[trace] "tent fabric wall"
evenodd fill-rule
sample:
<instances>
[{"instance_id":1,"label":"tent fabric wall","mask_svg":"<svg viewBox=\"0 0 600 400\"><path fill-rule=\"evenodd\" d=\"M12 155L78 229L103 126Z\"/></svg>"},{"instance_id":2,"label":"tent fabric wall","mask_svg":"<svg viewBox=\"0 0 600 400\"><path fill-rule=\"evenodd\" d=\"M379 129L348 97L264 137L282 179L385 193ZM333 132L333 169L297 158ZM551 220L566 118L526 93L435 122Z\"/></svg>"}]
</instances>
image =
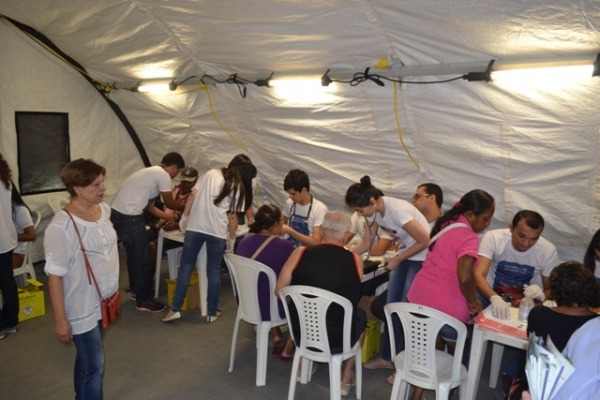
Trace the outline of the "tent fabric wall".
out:
<instances>
[{"instance_id":1,"label":"tent fabric wall","mask_svg":"<svg viewBox=\"0 0 600 400\"><path fill-rule=\"evenodd\" d=\"M348 186L367 173L386 194L409 199L419 182L439 182L445 191L447 208L468 190L479 187L490 192L498 202L492 228L505 227L519 208L537 209L548 221L544 235L558 246L561 259L581 259L583 247L600 224L599 203L600 116L595 103L600 93L600 79L587 77L560 87L559 82L511 84L458 81L432 85L387 84L382 88L369 81L355 87L342 85L323 103L294 104L279 97L275 89L250 86L244 100L235 85L210 85L206 88L154 95L115 90L107 95L120 106L135 129L154 164L168 151L180 150L187 162L202 171L226 164L235 153L246 152L258 166L260 186L258 201L282 204L286 196L282 188L283 176L292 168L304 168L310 175L312 192L333 209L344 209L343 196ZM475 3L467 0L406 2L353 0L298 2L228 0L220 3L197 1L80 1L47 0L42 8L32 0L8 0L0 4L0 13L36 28L103 82L208 74L294 72L342 68L362 71L384 57L409 66L508 58L597 52L600 35L600 5L596 2L559 0L518 2L502 0ZM35 45L0 23L0 62L0 88L11 95L0 98L1 150L13 165L14 109L67 110L72 116L72 157L92 157L107 166L111 195L121 180L142 165L127 134L95 90L79 76ZM418 169L401 145L400 136L419 165ZM420 82L448 77L410 78Z\"/></svg>"}]
</instances>

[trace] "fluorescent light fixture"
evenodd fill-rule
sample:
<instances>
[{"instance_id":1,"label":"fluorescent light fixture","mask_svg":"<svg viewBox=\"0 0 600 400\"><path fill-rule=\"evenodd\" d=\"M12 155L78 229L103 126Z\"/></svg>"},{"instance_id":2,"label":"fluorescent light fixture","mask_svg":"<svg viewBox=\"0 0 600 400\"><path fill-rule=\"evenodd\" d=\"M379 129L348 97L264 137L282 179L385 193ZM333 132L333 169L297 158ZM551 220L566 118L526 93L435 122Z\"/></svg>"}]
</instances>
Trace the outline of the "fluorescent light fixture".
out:
<instances>
[{"instance_id":1,"label":"fluorescent light fixture","mask_svg":"<svg viewBox=\"0 0 600 400\"><path fill-rule=\"evenodd\" d=\"M137 88L137 92L150 93L165 93L171 91L170 87L169 82L148 82L146 83L141 83Z\"/></svg>"},{"instance_id":2,"label":"fluorescent light fixture","mask_svg":"<svg viewBox=\"0 0 600 400\"><path fill-rule=\"evenodd\" d=\"M335 82L326 87L321 86L321 76L312 76L314 77L301 78L279 79L274 79L270 81L270 85L274 91L276 96L290 104L297 105L304 105L324 103L330 103L338 99L334 93L337 87Z\"/></svg>"}]
</instances>

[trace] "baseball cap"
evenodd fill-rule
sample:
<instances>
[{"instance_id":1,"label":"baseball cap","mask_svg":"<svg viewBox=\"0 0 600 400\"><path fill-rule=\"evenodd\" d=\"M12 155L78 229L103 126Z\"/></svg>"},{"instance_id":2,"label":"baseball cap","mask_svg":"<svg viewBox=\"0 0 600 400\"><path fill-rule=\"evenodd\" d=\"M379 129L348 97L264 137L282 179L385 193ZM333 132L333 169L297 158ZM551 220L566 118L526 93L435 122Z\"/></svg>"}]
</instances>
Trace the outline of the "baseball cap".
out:
<instances>
[{"instance_id":1,"label":"baseball cap","mask_svg":"<svg viewBox=\"0 0 600 400\"><path fill-rule=\"evenodd\" d=\"M195 181L198 177L198 172L195 168L191 167L187 166L189 167L186 167L181 171L179 181L191 182Z\"/></svg>"}]
</instances>

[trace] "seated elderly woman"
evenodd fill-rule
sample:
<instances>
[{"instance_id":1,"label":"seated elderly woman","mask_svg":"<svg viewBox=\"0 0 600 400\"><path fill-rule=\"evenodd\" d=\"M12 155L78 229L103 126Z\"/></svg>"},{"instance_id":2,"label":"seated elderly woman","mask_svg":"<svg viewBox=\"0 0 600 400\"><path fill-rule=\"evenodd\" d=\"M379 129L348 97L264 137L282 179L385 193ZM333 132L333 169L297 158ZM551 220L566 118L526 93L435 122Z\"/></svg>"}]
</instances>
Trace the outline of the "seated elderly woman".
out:
<instances>
[{"instance_id":1,"label":"seated elderly woman","mask_svg":"<svg viewBox=\"0 0 600 400\"><path fill-rule=\"evenodd\" d=\"M549 337L559 351L563 351L573 333L587 322L598 316L590 309L598 306L599 286L592 272L581 263L574 261L568 261L557 266L550 275L551 291L556 303L556 307L539 306L532 309L528 318L528 333L533 333L545 339ZM527 386L522 370L520 376L513 384L509 393L509 399L520 399L521 393ZM521 365L524 365L524 360L521 360Z\"/></svg>"},{"instance_id":2,"label":"seated elderly woman","mask_svg":"<svg viewBox=\"0 0 600 400\"><path fill-rule=\"evenodd\" d=\"M282 232L283 219L281 211L277 206L270 204L265 204L259 208L254 218L254 222L249 225L250 234L243 238L238 245L236 252L238 255L254 259L272 268L278 277L283 266L295 247L287 240L278 237ZM268 281L266 276L261 276L258 283L259 305L262 317L266 320L270 320L270 312L269 299L272 294L269 291ZM277 355L281 354L284 344L279 326L272 329L273 345L273 354ZM282 306L280 306L280 316L285 317L284 311Z\"/></svg>"}]
</instances>

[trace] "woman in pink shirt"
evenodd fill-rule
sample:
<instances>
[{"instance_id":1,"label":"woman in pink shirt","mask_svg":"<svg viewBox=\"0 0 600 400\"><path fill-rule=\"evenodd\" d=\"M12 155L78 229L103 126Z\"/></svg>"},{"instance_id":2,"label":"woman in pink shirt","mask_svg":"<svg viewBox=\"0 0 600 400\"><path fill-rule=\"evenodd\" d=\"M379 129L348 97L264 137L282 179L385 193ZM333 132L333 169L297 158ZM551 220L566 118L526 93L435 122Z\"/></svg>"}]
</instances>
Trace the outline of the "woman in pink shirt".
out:
<instances>
[{"instance_id":1,"label":"woman in pink shirt","mask_svg":"<svg viewBox=\"0 0 600 400\"><path fill-rule=\"evenodd\" d=\"M429 251L424 262L423 267L416 276L407 295L410 302L425 305L436 309L467 323L473 315L481 311L483 307L476 296L476 288L474 283L473 270L478 261L477 253L479 242L477 234L487 228L495 211L495 205L493 197L483 190L473 190L464 195L453 207L437 220L435 225L431 232L432 239L429 245ZM449 334L447 338L451 340L453 335ZM447 336L442 328L442 336Z\"/></svg>"},{"instance_id":2,"label":"woman in pink shirt","mask_svg":"<svg viewBox=\"0 0 600 400\"><path fill-rule=\"evenodd\" d=\"M478 252L479 240L477 234L488 227L495 210L495 203L493 197L483 190L473 190L464 195L454 206L438 219L431 233L428 252L422 268L417 274L407 295L408 301L436 309L467 323L473 316L482 310L482 305L477 298L473 270L478 261ZM436 348L442 349L447 345L449 354L454 354L457 332L447 325L441 329ZM415 388L411 399L420 399L423 389Z\"/></svg>"}]
</instances>

